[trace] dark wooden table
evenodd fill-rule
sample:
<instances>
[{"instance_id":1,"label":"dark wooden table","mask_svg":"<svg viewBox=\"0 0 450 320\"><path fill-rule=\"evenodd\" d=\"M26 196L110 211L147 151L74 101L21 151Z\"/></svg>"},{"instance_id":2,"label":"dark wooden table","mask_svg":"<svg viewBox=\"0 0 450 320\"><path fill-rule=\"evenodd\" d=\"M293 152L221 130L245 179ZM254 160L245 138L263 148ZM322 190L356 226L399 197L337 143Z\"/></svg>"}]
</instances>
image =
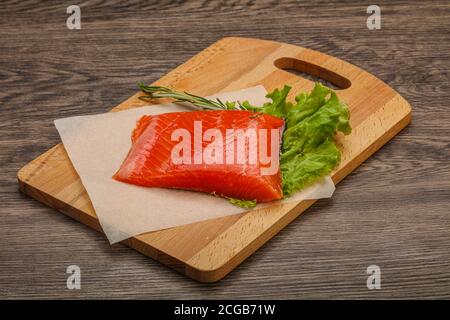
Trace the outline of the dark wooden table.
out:
<instances>
[{"instance_id":1,"label":"dark wooden table","mask_svg":"<svg viewBox=\"0 0 450 320\"><path fill-rule=\"evenodd\" d=\"M368 30L366 24L368 3L352 1L323 2L233 1L226 3L217 1L147 1L90 1L81 5L81 30L69 30L66 26L66 5L58 2L11 1L2 3L0 12L0 298L362 298L450 298L450 6L448 1L376 1L381 8L381 30ZM316 49L348 61L378 76L402 94L413 106L413 121L409 126L341 183L332 199L321 201L280 233L221 282L207 285L195 282L120 244L111 247L103 236L18 192L16 178L17 169L60 141L52 121L57 118L105 112L137 91L136 82L143 81L150 83L223 36L243 36L276 40ZM65 268L74 264L81 267L81 290L67 290ZM368 290L366 268L373 263L381 268L381 290Z\"/></svg>"}]
</instances>

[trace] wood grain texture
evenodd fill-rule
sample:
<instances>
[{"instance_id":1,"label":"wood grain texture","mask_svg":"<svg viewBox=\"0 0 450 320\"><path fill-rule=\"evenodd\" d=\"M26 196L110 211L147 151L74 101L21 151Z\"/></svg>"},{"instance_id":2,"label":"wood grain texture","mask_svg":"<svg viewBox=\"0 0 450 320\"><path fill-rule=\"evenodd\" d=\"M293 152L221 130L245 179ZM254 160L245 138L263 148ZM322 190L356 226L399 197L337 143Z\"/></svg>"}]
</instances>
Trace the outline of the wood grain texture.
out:
<instances>
[{"instance_id":1,"label":"wood grain texture","mask_svg":"<svg viewBox=\"0 0 450 320\"><path fill-rule=\"evenodd\" d=\"M13 2L2 4L0 37L2 44L0 87L2 180L0 184L2 222L0 226L0 292L2 297L115 297L270 298L355 297L360 298L401 297L448 297L450 288L449 269L449 208L450 188L448 107L449 33L449 7L445 2L419 3L380 3L383 16L382 30L370 31L365 28L366 4L347 2L343 4L238 2L224 4L187 2L144 5L129 0L118 7L100 2L89 2L82 5L83 30L71 32L65 28L65 7L55 3L32 5ZM195 283L120 245L110 248L102 237L17 193L15 174L20 167L59 140L49 118L106 111L136 91L132 85L141 80L152 82L211 43L226 35L257 37L287 42L325 52L351 62L376 75L401 93L413 105L415 122L341 183L334 198L316 203L302 218L295 221L219 284L207 285ZM65 289L65 268L70 264L79 264L83 271L82 290L75 292ZM383 290L367 291L365 270L371 263L382 267Z\"/></svg>"}]
</instances>

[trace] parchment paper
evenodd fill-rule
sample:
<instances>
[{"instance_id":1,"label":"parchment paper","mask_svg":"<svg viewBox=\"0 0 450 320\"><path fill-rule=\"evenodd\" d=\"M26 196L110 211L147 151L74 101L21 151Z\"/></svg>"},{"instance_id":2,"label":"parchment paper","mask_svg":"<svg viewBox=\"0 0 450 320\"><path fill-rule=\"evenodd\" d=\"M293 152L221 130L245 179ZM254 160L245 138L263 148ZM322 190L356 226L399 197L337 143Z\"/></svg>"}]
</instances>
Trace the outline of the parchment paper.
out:
<instances>
[{"instance_id":1,"label":"parchment paper","mask_svg":"<svg viewBox=\"0 0 450 320\"><path fill-rule=\"evenodd\" d=\"M71 161L79 176L89 196L101 225L110 243L115 243L139 234L244 212L249 210L230 205L227 200L203 193L159 188L147 188L124 183L113 180L112 176L118 169L125 158L131 146L130 135L137 121L142 115L149 114L154 115L168 112L191 111L189 107L170 103L136 108L123 111L94 115L73 117L55 120L55 125ZM281 202L288 202L331 197L335 188L331 179L327 177L318 183ZM234 92L214 95L225 101L248 100L254 105L262 105L266 100L266 90L260 86ZM273 205L282 203L278 201L269 204ZM256 206L258 208L268 204Z\"/></svg>"}]
</instances>

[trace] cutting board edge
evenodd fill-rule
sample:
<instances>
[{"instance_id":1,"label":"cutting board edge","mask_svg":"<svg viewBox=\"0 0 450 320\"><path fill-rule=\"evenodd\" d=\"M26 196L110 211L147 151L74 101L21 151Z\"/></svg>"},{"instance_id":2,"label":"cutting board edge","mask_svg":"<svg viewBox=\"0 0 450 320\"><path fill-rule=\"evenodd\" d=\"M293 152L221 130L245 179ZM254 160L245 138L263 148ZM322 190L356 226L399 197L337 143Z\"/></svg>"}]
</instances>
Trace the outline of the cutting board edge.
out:
<instances>
[{"instance_id":1,"label":"cutting board edge","mask_svg":"<svg viewBox=\"0 0 450 320\"><path fill-rule=\"evenodd\" d=\"M19 170L18 175L18 183L19 191L28 196L34 199L40 203L54 209L68 217L73 219L83 225L104 235L100 224L98 218L90 215L76 208L69 206L59 199L29 184L21 178L23 172L27 170L28 163ZM172 256L140 239L139 240L139 235L119 242L133 249L147 257L149 257L163 264L184 275L195 274L202 272L193 266ZM195 279L199 281L201 279Z\"/></svg>"},{"instance_id":2,"label":"cutting board edge","mask_svg":"<svg viewBox=\"0 0 450 320\"><path fill-rule=\"evenodd\" d=\"M280 223L282 224L273 225L252 242L246 245L245 249L237 252L237 254L230 258L226 263L219 265L212 269L205 269L197 268L193 265L186 263L195 273L189 274L190 277L195 279L200 282L210 283L219 281L228 274L254 252L260 248L289 224L302 214L306 212L308 208L312 206L317 200L302 201L294 208L285 214L283 218L292 215L292 217L286 218L286 222ZM399 133L408 126L412 119L411 107L408 103L407 105L410 111L394 126L391 129L387 136L368 147L362 155L348 171L349 172L333 180L337 184L374 154L391 140ZM301 204L310 201L304 208L297 209ZM252 250L248 251L246 249L252 247Z\"/></svg>"},{"instance_id":3,"label":"cutting board edge","mask_svg":"<svg viewBox=\"0 0 450 320\"><path fill-rule=\"evenodd\" d=\"M200 282L210 283L219 281L234 269L248 257L309 208L316 200L309 202L306 207L295 212L301 202L293 209L288 212L285 216L293 214L292 217L286 219L286 221L276 226L268 229L256 239L245 247L252 247L256 246L256 250L241 250L225 263L218 266L212 269L205 269L197 268L194 264L190 264L189 261L182 261L142 241L138 236L120 242L144 255L153 259L175 270ZM25 172L32 162L45 155L44 153L24 166L19 170L17 175L19 188L21 192L50 207L55 209L69 217L89 227L94 230L103 234L101 227L97 218L85 214L84 212L70 206L66 205L60 200L31 185L26 182ZM409 104L402 98L410 111L391 129L391 133L386 139L386 141L377 142L378 146L370 146L366 149L373 149L370 152L357 162L355 166L350 169L349 173L353 171L379 149L393 138L411 122L412 116L412 110ZM334 182L338 183L344 179L346 174ZM87 217L87 221L79 218L83 214ZM144 246L150 247L152 250L144 249ZM63 210L64 206L72 210ZM61 203L61 207L58 206L54 203ZM51 152L51 148L46 152Z\"/></svg>"},{"instance_id":4,"label":"cutting board edge","mask_svg":"<svg viewBox=\"0 0 450 320\"><path fill-rule=\"evenodd\" d=\"M211 283L219 281L235 268L243 261L256 250L246 250L241 251L227 262L211 269L205 269L199 268L187 261L182 261L172 256L140 239L138 235L120 242L136 251L161 263L186 276L203 283ZM19 178L18 179L19 190L24 194L47 206L56 210L86 226L104 235L98 219L89 215L78 209L67 205L57 198L43 191L38 189ZM262 246L293 220L313 204L317 200L309 200L306 208L300 211L293 217L275 229L271 228L268 229L251 243L247 247L249 248L257 244L257 250ZM299 203L296 207L289 212L289 214L297 208L302 203ZM26 164L19 172L26 167ZM82 215L86 219L81 219Z\"/></svg>"}]
</instances>

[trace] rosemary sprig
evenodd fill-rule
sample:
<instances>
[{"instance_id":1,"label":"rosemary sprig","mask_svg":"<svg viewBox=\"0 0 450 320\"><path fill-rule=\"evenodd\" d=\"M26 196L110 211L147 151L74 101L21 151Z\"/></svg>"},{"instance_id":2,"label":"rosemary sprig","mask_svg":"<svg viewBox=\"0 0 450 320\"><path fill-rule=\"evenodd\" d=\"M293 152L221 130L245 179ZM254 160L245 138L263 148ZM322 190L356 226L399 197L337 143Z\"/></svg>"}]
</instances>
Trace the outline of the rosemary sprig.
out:
<instances>
[{"instance_id":1,"label":"rosemary sprig","mask_svg":"<svg viewBox=\"0 0 450 320\"><path fill-rule=\"evenodd\" d=\"M166 87L160 86L148 86L142 83L139 83L138 86L146 95L138 97L144 101L148 101L152 99L163 98L171 98L175 100L175 102L187 102L193 105L202 109L213 110L254 110L254 107L250 106L247 101L242 104L238 101L234 102L224 102L217 98L215 100L211 100L206 98L189 93L176 91Z\"/></svg>"}]
</instances>

